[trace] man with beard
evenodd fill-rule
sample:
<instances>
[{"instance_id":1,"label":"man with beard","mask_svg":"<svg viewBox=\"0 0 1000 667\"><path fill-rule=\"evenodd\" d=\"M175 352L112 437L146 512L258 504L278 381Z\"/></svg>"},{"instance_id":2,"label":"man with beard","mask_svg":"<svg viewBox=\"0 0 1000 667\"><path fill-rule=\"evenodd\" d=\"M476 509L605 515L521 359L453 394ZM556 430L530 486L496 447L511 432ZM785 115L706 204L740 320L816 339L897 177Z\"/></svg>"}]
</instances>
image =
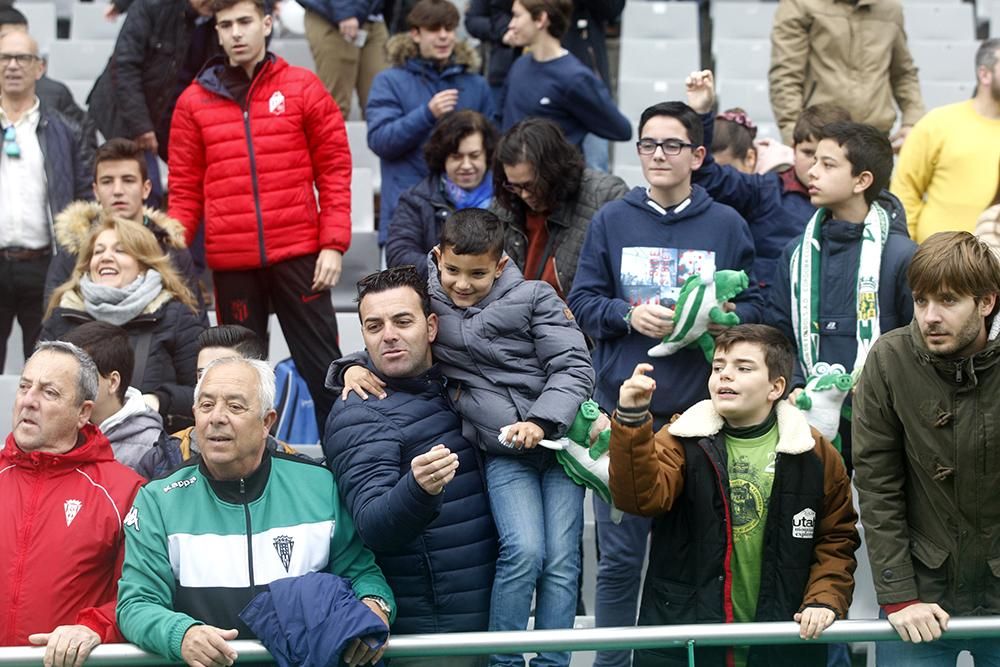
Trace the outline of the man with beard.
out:
<instances>
[{"instance_id":1,"label":"man with beard","mask_svg":"<svg viewBox=\"0 0 1000 667\"><path fill-rule=\"evenodd\" d=\"M996 546L1000 541L1000 507L995 490L1000 479L996 397L1000 387L1000 322L994 317L1000 285L1000 262L987 245L966 232L944 232L933 235L916 251L907 273L916 312L910 325L882 335L873 347L856 388L853 423L855 479L879 605L904 642L884 642L877 644L878 665L954 665L959 651L970 650L978 666L1000 662L1000 641L996 639L954 640L942 635L950 617L1000 614L1000 563Z\"/></svg>"},{"instance_id":2,"label":"man with beard","mask_svg":"<svg viewBox=\"0 0 1000 667\"><path fill-rule=\"evenodd\" d=\"M958 230L973 231L978 215L993 202L997 188L1000 159L1000 39L994 38L983 41L975 57L977 89L972 99L934 109L915 125L901 151L890 188L904 204L911 237L919 243L936 232Z\"/></svg>"}]
</instances>

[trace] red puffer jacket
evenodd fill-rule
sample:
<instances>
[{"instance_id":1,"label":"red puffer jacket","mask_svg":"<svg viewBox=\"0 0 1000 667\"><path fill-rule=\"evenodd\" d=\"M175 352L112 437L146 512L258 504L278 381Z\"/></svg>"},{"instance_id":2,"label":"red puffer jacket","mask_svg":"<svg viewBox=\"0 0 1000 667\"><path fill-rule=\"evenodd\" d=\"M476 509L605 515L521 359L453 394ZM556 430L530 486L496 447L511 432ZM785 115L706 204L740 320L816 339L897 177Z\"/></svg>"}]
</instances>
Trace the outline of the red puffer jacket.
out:
<instances>
[{"instance_id":1,"label":"red puffer jacket","mask_svg":"<svg viewBox=\"0 0 1000 667\"><path fill-rule=\"evenodd\" d=\"M0 624L0 646L27 645L29 634L49 632L59 625L84 624L96 632L103 642L121 641L115 618L115 605L124 552L124 519L143 480L136 473L115 461L110 444L97 427L87 423L81 431L84 442L67 453L59 455L38 452L22 453L10 434L0 455Z\"/></svg>"},{"instance_id":2,"label":"red puffer jacket","mask_svg":"<svg viewBox=\"0 0 1000 667\"><path fill-rule=\"evenodd\" d=\"M170 200L169 215L185 224L189 245L203 217L206 225L206 253L209 266L215 270L247 270L330 249L346 251L350 244L351 158L342 115L319 79L311 72L269 54L251 84L244 110L219 79L225 65L221 61L208 65L179 98L172 120L169 148ZM313 184L319 192L319 211Z\"/></svg>"}]
</instances>

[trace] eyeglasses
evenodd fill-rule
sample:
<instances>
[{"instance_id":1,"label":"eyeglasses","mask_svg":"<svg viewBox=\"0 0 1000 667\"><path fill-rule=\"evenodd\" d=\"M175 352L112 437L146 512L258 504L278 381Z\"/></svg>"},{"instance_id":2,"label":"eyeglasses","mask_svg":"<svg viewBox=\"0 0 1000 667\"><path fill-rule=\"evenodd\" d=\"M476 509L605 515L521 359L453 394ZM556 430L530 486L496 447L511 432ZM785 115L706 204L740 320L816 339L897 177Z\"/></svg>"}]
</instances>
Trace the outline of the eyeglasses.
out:
<instances>
[{"instance_id":1,"label":"eyeglasses","mask_svg":"<svg viewBox=\"0 0 1000 667\"><path fill-rule=\"evenodd\" d=\"M534 187L535 183L524 183L526 184L506 182L503 185L504 189L519 196L526 192L531 193Z\"/></svg>"},{"instance_id":2,"label":"eyeglasses","mask_svg":"<svg viewBox=\"0 0 1000 667\"><path fill-rule=\"evenodd\" d=\"M642 139L636 142L636 146L639 154L644 155L651 155L655 154L657 148L661 148L665 156L675 156L680 154L683 148L697 148L697 144L686 143L676 139L670 139L659 141L651 139Z\"/></svg>"},{"instance_id":3,"label":"eyeglasses","mask_svg":"<svg viewBox=\"0 0 1000 667\"><path fill-rule=\"evenodd\" d=\"M3 130L3 151L6 156L13 158L19 158L21 155L21 151L16 139L16 131L14 126L10 125Z\"/></svg>"},{"instance_id":4,"label":"eyeglasses","mask_svg":"<svg viewBox=\"0 0 1000 667\"><path fill-rule=\"evenodd\" d=\"M414 265L401 265L369 274L357 281L356 285L359 298L370 290L383 291L396 287L426 283L425 279L421 277Z\"/></svg>"},{"instance_id":5,"label":"eyeglasses","mask_svg":"<svg viewBox=\"0 0 1000 667\"><path fill-rule=\"evenodd\" d=\"M26 67L41 59L39 57L33 54L23 53L12 54L6 53L0 53L0 67L7 67L12 61L17 63L20 67Z\"/></svg>"}]
</instances>

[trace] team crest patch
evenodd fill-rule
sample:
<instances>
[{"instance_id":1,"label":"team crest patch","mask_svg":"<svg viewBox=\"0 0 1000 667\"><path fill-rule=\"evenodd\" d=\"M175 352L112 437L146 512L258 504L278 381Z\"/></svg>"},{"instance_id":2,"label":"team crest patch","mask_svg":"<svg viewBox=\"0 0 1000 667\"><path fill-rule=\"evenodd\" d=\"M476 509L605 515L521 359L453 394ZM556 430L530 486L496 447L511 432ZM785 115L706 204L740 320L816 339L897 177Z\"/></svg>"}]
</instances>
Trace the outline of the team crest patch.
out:
<instances>
[{"instance_id":1,"label":"team crest patch","mask_svg":"<svg viewBox=\"0 0 1000 667\"><path fill-rule=\"evenodd\" d=\"M857 297L857 305L858 317L861 319L874 319L877 315L877 295L872 286L863 286Z\"/></svg>"},{"instance_id":2,"label":"team crest patch","mask_svg":"<svg viewBox=\"0 0 1000 667\"><path fill-rule=\"evenodd\" d=\"M123 522L124 527L133 527L137 533L140 529L139 525L138 512L137 507L133 506L126 515L126 516Z\"/></svg>"},{"instance_id":3,"label":"team crest patch","mask_svg":"<svg viewBox=\"0 0 1000 667\"><path fill-rule=\"evenodd\" d=\"M269 99L269 112L275 115L279 115L285 112L285 96L279 91L275 91Z\"/></svg>"},{"instance_id":4,"label":"team crest patch","mask_svg":"<svg viewBox=\"0 0 1000 667\"><path fill-rule=\"evenodd\" d=\"M67 528L72 523L82 507L82 502L74 499L69 499L64 502L64 510Z\"/></svg>"},{"instance_id":5,"label":"team crest patch","mask_svg":"<svg viewBox=\"0 0 1000 667\"><path fill-rule=\"evenodd\" d=\"M286 573L289 571L292 551L294 544L294 540L290 537L286 535L281 535L273 538L273 545L281 561Z\"/></svg>"},{"instance_id":6,"label":"team crest patch","mask_svg":"<svg viewBox=\"0 0 1000 667\"><path fill-rule=\"evenodd\" d=\"M810 539L814 537L816 512L810 508L806 508L793 516L792 533L792 537L802 539Z\"/></svg>"},{"instance_id":7,"label":"team crest patch","mask_svg":"<svg viewBox=\"0 0 1000 667\"><path fill-rule=\"evenodd\" d=\"M563 312L567 320L572 321L575 319L573 314L570 309L567 307L563 309Z\"/></svg>"}]
</instances>

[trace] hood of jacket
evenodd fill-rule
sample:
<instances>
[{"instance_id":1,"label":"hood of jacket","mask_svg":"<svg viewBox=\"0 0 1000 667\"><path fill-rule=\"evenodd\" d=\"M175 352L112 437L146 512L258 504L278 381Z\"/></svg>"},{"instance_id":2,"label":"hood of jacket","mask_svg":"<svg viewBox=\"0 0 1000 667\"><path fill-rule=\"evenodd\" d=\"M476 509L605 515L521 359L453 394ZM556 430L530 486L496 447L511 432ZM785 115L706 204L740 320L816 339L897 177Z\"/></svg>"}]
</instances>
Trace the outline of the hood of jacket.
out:
<instances>
[{"instance_id":1,"label":"hood of jacket","mask_svg":"<svg viewBox=\"0 0 1000 667\"><path fill-rule=\"evenodd\" d=\"M56 216L54 223L54 234L59 245L73 254L79 254L94 225L100 222L104 211L97 202L78 201L72 203ZM178 249L186 247L184 239L185 230L181 223L158 210L144 207L143 212L150 224L146 226L151 229L162 247L166 249L174 248Z\"/></svg>"},{"instance_id":2,"label":"hood of jacket","mask_svg":"<svg viewBox=\"0 0 1000 667\"><path fill-rule=\"evenodd\" d=\"M163 429L162 419L158 412L154 411L146 404L140 391L131 385L126 391L126 400L121 409L103 421L100 425L100 429L112 442L132 442L137 441L146 442L155 441Z\"/></svg>"},{"instance_id":3,"label":"hood of jacket","mask_svg":"<svg viewBox=\"0 0 1000 667\"><path fill-rule=\"evenodd\" d=\"M815 442L809 425L803 413L782 399L776 404L779 439L775 452L789 454L802 454L814 448ZM704 400L697 403L676 418L668 427L669 433L679 438L701 438L714 436L722 430L724 422L723 417L718 413L710 400Z\"/></svg>"},{"instance_id":4,"label":"hood of jacket","mask_svg":"<svg viewBox=\"0 0 1000 667\"><path fill-rule=\"evenodd\" d=\"M714 202L705 189L696 184L692 184L691 196L670 210L665 210L648 196L646 188L642 187L636 187L629 191L624 198L625 202L662 224L671 224L697 216L708 210Z\"/></svg>"},{"instance_id":5,"label":"hood of jacket","mask_svg":"<svg viewBox=\"0 0 1000 667\"><path fill-rule=\"evenodd\" d=\"M4 449L0 453L0 462L5 465L13 465L29 468L67 470L75 468L83 464L114 460L113 451L107 438L95 425L87 423L80 429L78 445L69 451L61 454L34 451L25 453L18 446L12 432L8 435Z\"/></svg>"},{"instance_id":6,"label":"hood of jacket","mask_svg":"<svg viewBox=\"0 0 1000 667\"><path fill-rule=\"evenodd\" d=\"M424 71L437 71L436 66L429 61L420 58L418 45L413 41L408 31L393 36L388 41L386 45L387 58L390 65L411 68L417 68ZM456 66L470 72L478 72L481 65L481 60L477 52L463 40L456 40L453 54L446 67L442 69L442 73Z\"/></svg>"},{"instance_id":7,"label":"hood of jacket","mask_svg":"<svg viewBox=\"0 0 1000 667\"><path fill-rule=\"evenodd\" d=\"M494 283L490 291L480 302L468 307L476 310L480 310L503 297L509 292L525 281L524 275L505 252L502 256L508 260L500 276ZM444 290L441 284L436 260L433 251L429 251L427 256L428 270L428 290L432 298L441 301L452 308L458 308Z\"/></svg>"},{"instance_id":8,"label":"hood of jacket","mask_svg":"<svg viewBox=\"0 0 1000 667\"><path fill-rule=\"evenodd\" d=\"M194 80L206 90L228 99L233 99L231 94L222 81L222 74L228 62L226 55L217 55L206 62L202 69ZM259 84L263 78L273 76L289 66L285 60L268 51L265 55L265 59L257 66L251 88Z\"/></svg>"}]
</instances>

